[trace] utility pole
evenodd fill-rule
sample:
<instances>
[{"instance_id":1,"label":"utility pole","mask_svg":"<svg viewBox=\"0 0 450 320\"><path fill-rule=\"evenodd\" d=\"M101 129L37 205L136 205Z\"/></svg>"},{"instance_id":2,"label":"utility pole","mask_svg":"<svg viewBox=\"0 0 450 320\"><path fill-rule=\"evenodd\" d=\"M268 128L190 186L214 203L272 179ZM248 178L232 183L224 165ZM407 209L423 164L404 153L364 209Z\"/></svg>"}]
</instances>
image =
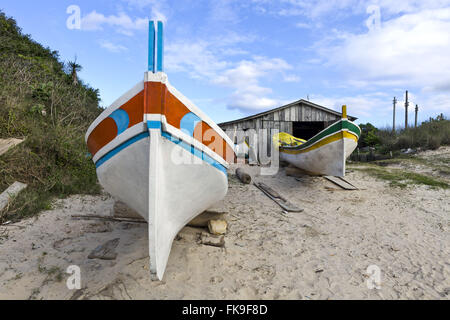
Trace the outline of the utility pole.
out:
<instances>
[{"instance_id":1,"label":"utility pole","mask_svg":"<svg viewBox=\"0 0 450 320\"><path fill-rule=\"evenodd\" d=\"M405 109L405 129L409 128L408 127L408 108L409 104L408 97L408 91L406 91Z\"/></svg>"},{"instance_id":2,"label":"utility pole","mask_svg":"<svg viewBox=\"0 0 450 320\"><path fill-rule=\"evenodd\" d=\"M418 106L416 103L415 112L415 128L417 128L418 114Z\"/></svg>"},{"instance_id":3,"label":"utility pole","mask_svg":"<svg viewBox=\"0 0 450 320\"><path fill-rule=\"evenodd\" d=\"M395 132L395 125L396 109L396 105L397 101L396 97L394 97L393 102L393 132Z\"/></svg>"}]
</instances>

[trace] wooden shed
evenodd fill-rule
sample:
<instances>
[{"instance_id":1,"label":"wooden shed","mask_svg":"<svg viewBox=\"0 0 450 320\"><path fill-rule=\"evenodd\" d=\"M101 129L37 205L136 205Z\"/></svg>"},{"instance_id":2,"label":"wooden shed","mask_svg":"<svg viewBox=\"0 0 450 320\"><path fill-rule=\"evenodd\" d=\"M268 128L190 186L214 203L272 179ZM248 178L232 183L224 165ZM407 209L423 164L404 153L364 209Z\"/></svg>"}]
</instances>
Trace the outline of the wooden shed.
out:
<instances>
[{"instance_id":1,"label":"wooden shed","mask_svg":"<svg viewBox=\"0 0 450 320\"><path fill-rule=\"evenodd\" d=\"M238 131L246 131L253 128L258 134L258 141L265 141L269 144L271 143L272 132L275 128L281 132L285 132L302 139L308 140L321 131L343 117L341 113L319 105L306 100L301 99L290 104L254 115L248 117L218 124L222 129L228 133ZM358 119L348 115L349 120L354 121ZM260 133L268 136L266 137L259 137ZM269 129L262 131L258 129Z\"/></svg>"}]
</instances>

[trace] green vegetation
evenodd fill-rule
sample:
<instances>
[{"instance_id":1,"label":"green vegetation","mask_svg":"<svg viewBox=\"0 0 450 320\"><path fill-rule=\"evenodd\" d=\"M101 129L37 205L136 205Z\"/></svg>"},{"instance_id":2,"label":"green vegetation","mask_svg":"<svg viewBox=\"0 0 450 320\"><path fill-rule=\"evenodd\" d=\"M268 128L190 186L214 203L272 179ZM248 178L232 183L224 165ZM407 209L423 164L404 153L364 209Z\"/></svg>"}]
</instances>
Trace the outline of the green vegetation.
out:
<instances>
[{"instance_id":1,"label":"green vegetation","mask_svg":"<svg viewBox=\"0 0 450 320\"><path fill-rule=\"evenodd\" d=\"M84 141L85 132L90 124L102 110L99 106L99 92L78 79L77 73L82 67L73 61L67 66L59 60L58 53L42 46L31 39L29 35L22 34L14 19L8 17L0 10L0 138L23 138L24 142L0 157L0 193L15 181L20 181L28 184L28 188L19 194L0 215L0 223L9 220L14 220L33 215L44 209L50 209L53 198L68 196L72 194L95 194L100 192L95 170Z\"/></svg>"},{"instance_id":2,"label":"green vegetation","mask_svg":"<svg viewBox=\"0 0 450 320\"><path fill-rule=\"evenodd\" d=\"M432 150L438 149L442 145L450 145L450 120L445 119L444 115L443 114L424 122L416 128L409 128L405 130L394 132L390 129L378 129L369 123L360 125L362 133L358 146L359 148L368 147L373 147L379 152L384 154L401 150L411 148L411 149L420 148L423 150L431 149Z\"/></svg>"},{"instance_id":3,"label":"green vegetation","mask_svg":"<svg viewBox=\"0 0 450 320\"><path fill-rule=\"evenodd\" d=\"M366 123L368 124L361 124L359 125L361 129L361 136L358 142L358 147L360 148L370 146L368 147L373 147L380 144L380 140L377 134L378 134L379 130L374 126L370 123Z\"/></svg>"},{"instance_id":4,"label":"green vegetation","mask_svg":"<svg viewBox=\"0 0 450 320\"><path fill-rule=\"evenodd\" d=\"M390 182L390 186L395 187L405 188L408 184L425 185L429 186L433 188L442 188L446 189L450 186L445 182L426 175L421 174L407 171L399 169L385 169L379 168L372 166L365 166L363 167L354 167L355 170L363 171L379 179L385 180Z\"/></svg>"}]
</instances>

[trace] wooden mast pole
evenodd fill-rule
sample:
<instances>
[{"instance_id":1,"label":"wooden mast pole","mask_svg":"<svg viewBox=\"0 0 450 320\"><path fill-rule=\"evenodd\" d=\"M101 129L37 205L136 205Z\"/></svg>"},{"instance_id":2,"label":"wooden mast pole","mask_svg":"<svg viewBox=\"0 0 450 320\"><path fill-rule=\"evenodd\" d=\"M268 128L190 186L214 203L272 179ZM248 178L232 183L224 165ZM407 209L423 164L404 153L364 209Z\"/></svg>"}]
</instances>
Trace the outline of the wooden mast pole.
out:
<instances>
[{"instance_id":1,"label":"wooden mast pole","mask_svg":"<svg viewBox=\"0 0 450 320\"><path fill-rule=\"evenodd\" d=\"M395 120L396 116L396 105L397 101L396 97L394 97L393 102L393 132L395 132L395 122L396 118Z\"/></svg>"}]
</instances>

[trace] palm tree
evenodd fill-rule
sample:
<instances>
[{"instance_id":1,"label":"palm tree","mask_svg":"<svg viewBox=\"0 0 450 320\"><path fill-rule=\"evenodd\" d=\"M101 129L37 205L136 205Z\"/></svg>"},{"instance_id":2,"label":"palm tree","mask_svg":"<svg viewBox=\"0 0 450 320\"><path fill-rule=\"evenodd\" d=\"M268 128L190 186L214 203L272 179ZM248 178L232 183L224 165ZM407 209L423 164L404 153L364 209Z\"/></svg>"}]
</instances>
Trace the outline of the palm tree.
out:
<instances>
[{"instance_id":1,"label":"palm tree","mask_svg":"<svg viewBox=\"0 0 450 320\"><path fill-rule=\"evenodd\" d=\"M73 80L73 85L78 85L78 79L77 72L79 72L82 70L82 66L77 63L77 59L76 56L74 61L69 61L68 64L69 70Z\"/></svg>"}]
</instances>

